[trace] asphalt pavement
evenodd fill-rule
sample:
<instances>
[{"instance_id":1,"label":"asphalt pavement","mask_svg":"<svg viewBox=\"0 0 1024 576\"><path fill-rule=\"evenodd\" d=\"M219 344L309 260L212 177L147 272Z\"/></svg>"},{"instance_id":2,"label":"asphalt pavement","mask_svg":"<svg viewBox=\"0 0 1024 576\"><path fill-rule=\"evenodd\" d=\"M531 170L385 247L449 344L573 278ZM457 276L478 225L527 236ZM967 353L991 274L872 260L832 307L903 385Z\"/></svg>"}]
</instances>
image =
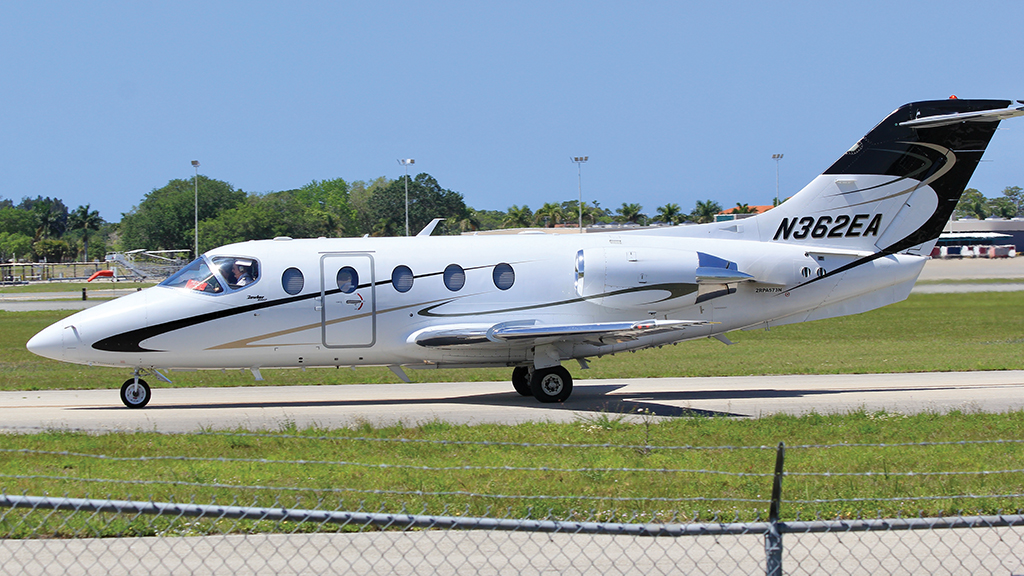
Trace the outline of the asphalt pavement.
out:
<instances>
[{"instance_id":1,"label":"asphalt pavement","mask_svg":"<svg viewBox=\"0 0 1024 576\"><path fill-rule=\"evenodd\" d=\"M284 425L339 427L370 423L376 426L444 421L459 424L584 421L613 414L631 420L704 416L754 418L773 414L844 413L860 410L905 413L964 411L997 413L1024 409L1024 371L990 371L982 372L841 375L815 375L577 380L571 398L563 404L543 404L514 392L510 382L475 382L317 386L202 388L162 388L154 381L153 400L143 409L127 409L120 401L116 381L109 389L0 392L4 415L0 429L32 431L42 428L72 429L192 431L201 428L228 429L238 427L275 430Z\"/></svg>"}]
</instances>

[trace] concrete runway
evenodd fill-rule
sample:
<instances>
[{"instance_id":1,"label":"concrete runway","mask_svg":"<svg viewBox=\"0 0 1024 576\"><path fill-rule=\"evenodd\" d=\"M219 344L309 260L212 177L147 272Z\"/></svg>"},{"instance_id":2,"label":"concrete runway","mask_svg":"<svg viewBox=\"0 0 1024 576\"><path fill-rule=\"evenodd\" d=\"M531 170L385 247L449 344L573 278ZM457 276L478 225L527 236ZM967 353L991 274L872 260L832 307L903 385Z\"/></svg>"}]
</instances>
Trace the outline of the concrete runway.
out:
<instances>
[{"instance_id":1,"label":"concrete runway","mask_svg":"<svg viewBox=\"0 0 1024 576\"><path fill-rule=\"evenodd\" d=\"M46 428L127 430L192 431L201 428L225 429L241 426L254 429L277 429L288 423L307 426L341 427L367 422L376 425L404 424L409 425L436 420L462 424L540 422L565 422L598 417L603 413L623 414L638 421L643 410L657 418L716 416L751 418L773 414L842 413L863 409L905 413L963 411L1001 412L1024 409L1024 371L847 375L753 376L746 377L578 380L572 397L565 404L541 404L532 398L518 396L507 382L215 388L154 388L154 399L145 409L133 410L122 406L116 389L74 391L0 392L4 416L0 429L30 431Z\"/></svg>"}]
</instances>

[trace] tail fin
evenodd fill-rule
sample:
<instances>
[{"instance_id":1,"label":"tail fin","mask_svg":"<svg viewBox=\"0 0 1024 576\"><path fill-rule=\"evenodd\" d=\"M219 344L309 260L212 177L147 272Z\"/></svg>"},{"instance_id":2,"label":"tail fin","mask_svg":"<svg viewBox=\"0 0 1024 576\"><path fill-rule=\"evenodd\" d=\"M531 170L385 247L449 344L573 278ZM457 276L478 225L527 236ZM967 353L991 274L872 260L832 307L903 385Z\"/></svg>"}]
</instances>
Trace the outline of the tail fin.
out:
<instances>
[{"instance_id":1,"label":"tail fin","mask_svg":"<svg viewBox=\"0 0 1024 576\"><path fill-rule=\"evenodd\" d=\"M1001 119L1024 115L1024 106L1009 107L1012 102L1004 100L949 100L910 103L897 109L859 141L826 171L788 201L757 218L761 240L870 252L876 257L902 252L928 254L951 215Z\"/></svg>"}]
</instances>

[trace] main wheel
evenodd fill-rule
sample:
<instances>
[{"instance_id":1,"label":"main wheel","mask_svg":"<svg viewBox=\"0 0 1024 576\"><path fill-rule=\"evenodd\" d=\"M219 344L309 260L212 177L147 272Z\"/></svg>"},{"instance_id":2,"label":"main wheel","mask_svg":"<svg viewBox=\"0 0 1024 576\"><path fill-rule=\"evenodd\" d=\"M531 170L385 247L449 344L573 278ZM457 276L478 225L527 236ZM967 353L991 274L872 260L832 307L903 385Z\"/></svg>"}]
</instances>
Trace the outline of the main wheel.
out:
<instances>
[{"instance_id":1,"label":"main wheel","mask_svg":"<svg viewBox=\"0 0 1024 576\"><path fill-rule=\"evenodd\" d=\"M538 401L546 403L557 402L563 402L570 396L572 389L572 378L568 371L561 365L548 368L534 370L531 381L531 390L533 395Z\"/></svg>"},{"instance_id":2,"label":"main wheel","mask_svg":"<svg viewBox=\"0 0 1024 576\"><path fill-rule=\"evenodd\" d=\"M151 390L148 384L142 379L138 379L136 384L136 378L129 378L122 386L120 392L120 396L123 403L129 408L141 408L147 405L151 398Z\"/></svg>"},{"instance_id":3,"label":"main wheel","mask_svg":"<svg viewBox=\"0 0 1024 576\"><path fill-rule=\"evenodd\" d=\"M512 373L511 381L516 392L523 396L529 396L533 395L531 388L529 368L525 366L515 367Z\"/></svg>"}]
</instances>

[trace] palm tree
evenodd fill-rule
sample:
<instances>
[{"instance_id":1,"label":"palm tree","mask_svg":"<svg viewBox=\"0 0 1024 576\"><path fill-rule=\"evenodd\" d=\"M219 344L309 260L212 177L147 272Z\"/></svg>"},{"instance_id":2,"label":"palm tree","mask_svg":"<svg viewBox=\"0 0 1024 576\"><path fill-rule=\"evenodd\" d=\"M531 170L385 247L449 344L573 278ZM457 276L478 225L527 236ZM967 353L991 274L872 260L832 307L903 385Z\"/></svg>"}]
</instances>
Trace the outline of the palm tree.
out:
<instances>
[{"instance_id":1,"label":"palm tree","mask_svg":"<svg viewBox=\"0 0 1024 576\"><path fill-rule=\"evenodd\" d=\"M622 222L638 223L647 216L642 213L642 205L635 203L622 203L622 206L616 210L617 215L616 219Z\"/></svg>"},{"instance_id":2,"label":"palm tree","mask_svg":"<svg viewBox=\"0 0 1024 576\"><path fill-rule=\"evenodd\" d=\"M670 203L657 208L657 220L670 225L678 224L682 218L681 207L675 203Z\"/></svg>"},{"instance_id":3,"label":"palm tree","mask_svg":"<svg viewBox=\"0 0 1024 576\"><path fill-rule=\"evenodd\" d=\"M733 214L756 214L758 209L749 207L747 203L741 203L737 202L736 207L732 211Z\"/></svg>"},{"instance_id":4,"label":"palm tree","mask_svg":"<svg viewBox=\"0 0 1024 576\"><path fill-rule=\"evenodd\" d=\"M721 205L711 199L703 201L697 201L694 211L692 212L690 216L693 221L699 223L706 223L714 221L715 215L722 211Z\"/></svg>"},{"instance_id":5,"label":"palm tree","mask_svg":"<svg viewBox=\"0 0 1024 576\"><path fill-rule=\"evenodd\" d=\"M595 200L590 204L584 202L583 209L585 222L588 218L592 224L596 224L598 219L599 218L609 216L608 210L601 208L599 201Z\"/></svg>"},{"instance_id":6,"label":"palm tree","mask_svg":"<svg viewBox=\"0 0 1024 576\"><path fill-rule=\"evenodd\" d=\"M84 260L88 261L89 257L88 248L88 236L89 230L98 231L103 224L103 220L99 215L98 211L94 210L90 210L90 204L79 207L69 214L69 227L73 230L81 229L83 232L84 256Z\"/></svg>"},{"instance_id":7,"label":"palm tree","mask_svg":"<svg viewBox=\"0 0 1024 576\"><path fill-rule=\"evenodd\" d=\"M33 240L35 241L62 236L65 231L67 220L66 213L63 208L48 200L37 202L32 208L36 222L37 228Z\"/></svg>"},{"instance_id":8,"label":"palm tree","mask_svg":"<svg viewBox=\"0 0 1024 576\"><path fill-rule=\"evenodd\" d=\"M480 221L478 213L475 209L467 208L465 217L459 220L458 224L460 232L472 232L480 229Z\"/></svg>"},{"instance_id":9,"label":"palm tree","mask_svg":"<svg viewBox=\"0 0 1024 576\"><path fill-rule=\"evenodd\" d=\"M533 212L525 203L523 206L513 205L507 209L505 218L502 221L502 227L507 228L526 228L531 226L533 222Z\"/></svg>"},{"instance_id":10,"label":"palm tree","mask_svg":"<svg viewBox=\"0 0 1024 576\"><path fill-rule=\"evenodd\" d=\"M583 226L595 224L599 217L605 215L605 211L600 208L597 200L592 203L582 202L582 220ZM564 220L571 223L579 220L581 213L580 202L576 199L562 202L561 207Z\"/></svg>"},{"instance_id":11,"label":"palm tree","mask_svg":"<svg viewBox=\"0 0 1024 576\"><path fill-rule=\"evenodd\" d=\"M534 215L536 222L547 227L552 227L561 222L564 217L564 213L560 204L554 203L545 203L542 207L535 212Z\"/></svg>"}]
</instances>

